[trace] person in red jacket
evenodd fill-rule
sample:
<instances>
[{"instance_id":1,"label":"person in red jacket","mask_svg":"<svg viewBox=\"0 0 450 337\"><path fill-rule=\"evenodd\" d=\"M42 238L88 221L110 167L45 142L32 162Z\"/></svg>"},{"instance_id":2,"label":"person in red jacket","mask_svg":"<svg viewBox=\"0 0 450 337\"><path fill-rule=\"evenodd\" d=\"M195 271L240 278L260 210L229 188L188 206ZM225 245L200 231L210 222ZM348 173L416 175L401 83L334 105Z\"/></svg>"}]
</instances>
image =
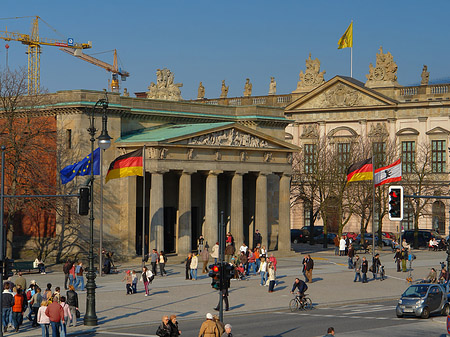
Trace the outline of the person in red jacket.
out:
<instances>
[{"instance_id":1,"label":"person in red jacket","mask_svg":"<svg viewBox=\"0 0 450 337\"><path fill-rule=\"evenodd\" d=\"M17 288L17 292L15 296L14 297L14 304L12 308L12 322L16 332L18 332L21 324L23 320L23 315L22 317L23 310L24 304L23 306L24 300L21 288Z\"/></svg>"},{"instance_id":2,"label":"person in red jacket","mask_svg":"<svg viewBox=\"0 0 450 337\"><path fill-rule=\"evenodd\" d=\"M50 324L52 328L52 336L60 337L61 322L65 323L64 322L64 313L63 309L60 304L56 301L53 301L47 308L45 312L45 314L49 317L50 321Z\"/></svg>"}]
</instances>

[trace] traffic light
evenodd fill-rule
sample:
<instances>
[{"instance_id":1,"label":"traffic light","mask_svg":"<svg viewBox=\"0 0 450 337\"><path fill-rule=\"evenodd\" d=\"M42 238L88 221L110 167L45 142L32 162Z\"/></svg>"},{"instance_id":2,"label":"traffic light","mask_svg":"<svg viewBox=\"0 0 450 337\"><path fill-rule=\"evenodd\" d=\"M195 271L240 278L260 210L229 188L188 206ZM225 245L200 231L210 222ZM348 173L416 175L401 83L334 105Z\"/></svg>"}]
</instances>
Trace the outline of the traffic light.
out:
<instances>
[{"instance_id":1,"label":"traffic light","mask_svg":"<svg viewBox=\"0 0 450 337\"><path fill-rule=\"evenodd\" d=\"M212 279L211 284L212 288L219 290L220 288L221 268L220 264L214 264L209 266L210 271L209 272L209 277L213 278Z\"/></svg>"},{"instance_id":2,"label":"traffic light","mask_svg":"<svg viewBox=\"0 0 450 337\"><path fill-rule=\"evenodd\" d=\"M234 276L235 272L235 268L234 265L228 263L224 263L222 267L223 269L223 273L222 271L223 277L220 290L227 289L230 287L230 281Z\"/></svg>"},{"instance_id":3,"label":"traffic light","mask_svg":"<svg viewBox=\"0 0 450 337\"><path fill-rule=\"evenodd\" d=\"M6 280L10 277L14 275L13 270L12 272L14 265L14 260L6 258L5 258L3 270L3 279Z\"/></svg>"},{"instance_id":4,"label":"traffic light","mask_svg":"<svg viewBox=\"0 0 450 337\"><path fill-rule=\"evenodd\" d=\"M390 186L389 189L389 219L392 221L402 221L403 219L403 187L401 186Z\"/></svg>"},{"instance_id":5,"label":"traffic light","mask_svg":"<svg viewBox=\"0 0 450 337\"><path fill-rule=\"evenodd\" d=\"M79 215L88 215L89 211L90 193L90 188L88 187L81 187L79 191L78 206L78 211Z\"/></svg>"}]
</instances>

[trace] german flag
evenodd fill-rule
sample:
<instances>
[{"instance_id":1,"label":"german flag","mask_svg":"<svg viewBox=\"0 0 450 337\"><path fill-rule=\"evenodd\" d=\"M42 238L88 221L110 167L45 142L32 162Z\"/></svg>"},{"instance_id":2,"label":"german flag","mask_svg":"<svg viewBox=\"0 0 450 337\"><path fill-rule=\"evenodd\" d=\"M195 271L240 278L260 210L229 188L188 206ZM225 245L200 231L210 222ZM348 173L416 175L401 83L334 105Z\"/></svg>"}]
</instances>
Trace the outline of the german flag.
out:
<instances>
[{"instance_id":1,"label":"german flag","mask_svg":"<svg viewBox=\"0 0 450 337\"><path fill-rule=\"evenodd\" d=\"M143 176L143 157L142 148L141 148L133 152L120 156L113 161L110 165L105 179L106 184L110 179L114 179L124 177L137 175L139 176Z\"/></svg>"},{"instance_id":2,"label":"german flag","mask_svg":"<svg viewBox=\"0 0 450 337\"><path fill-rule=\"evenodd\" d=\"M358 162L350 166L347 171L347 182L368 180L372 180L373 178L372 158L370 158L363 161Z\"/></svg>"}]
</instances>

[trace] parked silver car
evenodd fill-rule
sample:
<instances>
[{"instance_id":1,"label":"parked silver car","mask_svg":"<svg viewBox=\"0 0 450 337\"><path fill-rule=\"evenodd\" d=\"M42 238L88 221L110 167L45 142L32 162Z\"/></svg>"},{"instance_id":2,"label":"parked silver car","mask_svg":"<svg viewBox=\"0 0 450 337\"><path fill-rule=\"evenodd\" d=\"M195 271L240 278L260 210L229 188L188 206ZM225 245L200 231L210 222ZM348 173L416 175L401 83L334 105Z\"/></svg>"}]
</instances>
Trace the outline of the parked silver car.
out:
<instances>
[{"instance_id":1,"label":"parked silver car","mask_svg":"<svg viewBox=\"0 0 450 337\"><path fill-rule=\"evenodd\" d=\"M433 313L437 313L446 316L450 313L450 309L445 288L438 284L433 284L423 283L421 284L415 284L408 287L399 300L396 309L397 317L402 317L405 315L414 315L418 317L427 318Z\"/></svg>"}]
</instances>

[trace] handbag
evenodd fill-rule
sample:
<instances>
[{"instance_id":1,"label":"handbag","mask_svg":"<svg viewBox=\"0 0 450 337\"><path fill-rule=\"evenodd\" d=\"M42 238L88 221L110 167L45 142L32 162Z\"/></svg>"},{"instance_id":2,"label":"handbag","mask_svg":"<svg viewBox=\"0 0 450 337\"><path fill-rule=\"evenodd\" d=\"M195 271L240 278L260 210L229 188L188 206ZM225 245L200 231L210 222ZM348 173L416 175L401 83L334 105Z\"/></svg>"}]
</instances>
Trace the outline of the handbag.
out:
<instances>
[{"instance_id":1,"label":"handbag","mask_svg":"<svg viewBox=\"0 0 450 337\"><path fill-rule=\"evenodd\" d=\"M77 308L76 310L76 318L80 318L81 316L80 312Z\"/></svg>"}]
</instances>

